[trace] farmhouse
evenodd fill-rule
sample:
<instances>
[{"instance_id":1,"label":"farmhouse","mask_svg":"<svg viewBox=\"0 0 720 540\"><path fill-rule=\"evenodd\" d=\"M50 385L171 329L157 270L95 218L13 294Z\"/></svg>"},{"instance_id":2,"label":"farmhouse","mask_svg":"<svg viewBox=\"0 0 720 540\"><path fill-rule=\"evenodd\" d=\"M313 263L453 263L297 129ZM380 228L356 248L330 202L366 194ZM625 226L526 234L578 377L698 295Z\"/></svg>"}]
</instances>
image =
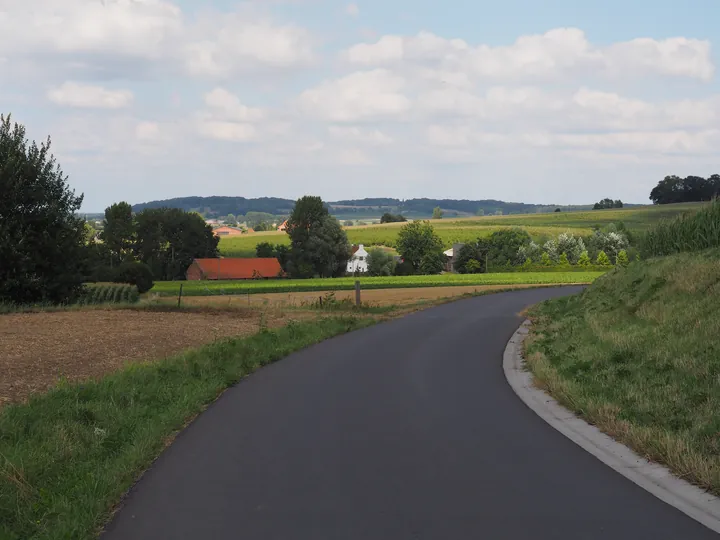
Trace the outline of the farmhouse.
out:
<instances>
[{"instance_id":1,"label":"farmhouse","mask_svg":"<svg viewBox=\"0 0 720 540\"><path fill-rule=\"evenodd\" d=\"M191 280L230 280L253 279L271 279L285 277L279 262L276 258L208 258L206 259L195 259L186 272L186 279Z\"/></svg>"},{"instance_id":2,"label":"farmhouse","mask_svg":"<svg viewBox=\"0 0 720 540\"><path fill-rule=\"evenodd\" d=\"M285 220L281 225L277 227L277 231L286 231L287 229L287 220Z\"/></svg>"},{"instance_id":3,"label":"farmhouse","mask_svg":"<svg viewBox=\"0 0 720 540\"><path fill-rule=\"evenodd\" d=\"M222 226L217 228L213 231L216 236L223 237L228 237L239 236L243 234L243 230L239 228L235 227L226 226Z\"/></svg>"},{"instance_id":4,"label":"farmhouse","mask_svg":"<svg viewBox=\"0 0 720 540\"><path fill-rule=\"evenodd\" d=\"M347 265L347 273L366 273L368 269L367 261L368 253L362 244L358 246L352 246L352 256Z\"/></svg>"}]
</instances>

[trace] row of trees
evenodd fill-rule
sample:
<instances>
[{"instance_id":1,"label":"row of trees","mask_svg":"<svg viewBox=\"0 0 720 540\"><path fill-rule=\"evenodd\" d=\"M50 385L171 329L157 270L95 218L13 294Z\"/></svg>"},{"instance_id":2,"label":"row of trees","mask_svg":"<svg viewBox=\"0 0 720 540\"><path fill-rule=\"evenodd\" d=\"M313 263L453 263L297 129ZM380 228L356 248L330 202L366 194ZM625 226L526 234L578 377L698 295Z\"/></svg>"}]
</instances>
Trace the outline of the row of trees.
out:
<instances>
[{"instance_id":1,"label":"row of trees","mask_svg":"<svg viewBox=\"0 0 720 540\"><path fill-rule=\"evenodd\" d=\"M623 202L620 200L613 200L609 198L606 198L594 204L593 210L610 209L617 208L623 208ZM557 208L556 211L560 211Z\"/></svg>"},{"instance_id":2,"label":"row of trees","mask_svg":"<svg viewBox=\"0 0 720 540\"><path fill-rule=\"evenodd\" d=\"M657 184L650 194L650 198L654 204L666 204L688 202L710 201L720 195L720 175L715 174L707 178L696 176L690 176L683 178L673 175L667 176Z\"/></svg>"},{"instance_id":3,"label":"row of trees","mask_svg":"<svg viewBox=\"0 0 720 540\"><path fill-rule=\"evenodd\" d=\"M210 258L219 256L218 247L219 239L214 235L212 229L199 214L172 208L149 208L134 214L130 205L126 202L119 202L105 209L105 217L102 231L99 235L100 242L91 240L88 247L91 255L91 272L88 278L94 281L106 281L113 280L118 268L129 263L142 263L147 265L154 279L163 280L183 279L187 268L195 258Z\"/></svg>"}]
</instances>

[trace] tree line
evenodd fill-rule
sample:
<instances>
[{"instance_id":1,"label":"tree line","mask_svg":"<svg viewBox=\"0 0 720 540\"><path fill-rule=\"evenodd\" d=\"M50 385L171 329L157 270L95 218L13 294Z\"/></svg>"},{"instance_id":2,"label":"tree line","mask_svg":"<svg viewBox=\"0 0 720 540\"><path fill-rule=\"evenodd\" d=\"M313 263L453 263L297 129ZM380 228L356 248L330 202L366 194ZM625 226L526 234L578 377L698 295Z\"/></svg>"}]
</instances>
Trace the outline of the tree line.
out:
<instances>
[{"instance_id":1,"label":"tree line","mask_svg":"<svg viewBox=\"0 0 720 540\"><path fill-rule=\"evenodd\" d=\"M688 176L684 178L674 175L667 176L656 185L657 186L651 190L650 197L654 204L668 204L677 203L710 201L720 195L720 175L714 174L707 178L696 176Z\"/></svg>"}]
</instances>

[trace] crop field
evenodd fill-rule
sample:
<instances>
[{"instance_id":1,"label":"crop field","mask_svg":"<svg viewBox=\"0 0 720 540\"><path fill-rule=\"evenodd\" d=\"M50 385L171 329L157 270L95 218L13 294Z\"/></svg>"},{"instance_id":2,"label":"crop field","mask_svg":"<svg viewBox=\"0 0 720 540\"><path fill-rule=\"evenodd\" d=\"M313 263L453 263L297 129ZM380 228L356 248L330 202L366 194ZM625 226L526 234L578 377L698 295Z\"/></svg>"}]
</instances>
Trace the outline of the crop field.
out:
<instances>
[{"instance_id":1,"label":"crop field","mask_svg":"<svg viewBox=\"0 0 720 540\"><path fill-rule=\"evenodd\" d=\"M183 296L194 296L251 294L284 292L329 291L350 290L354 288L356 279L360 281L362 289L381 289L480 285L552 284L570 284L591 283L604 272L520 272L516 273L462 274L425 275L413 276L363 277L357 278L352 277L325 279L250 280L230 281L175 281L157 282L149 294L156 294L160 296L178 296L181 282L183 286Z\"/></svg>"},{"instance_id":2,"label":"crop field","mask_svg":"<svg viewBox=\"0 0 720 540\"><path fill-rule=\"evenodd\" d=\"M642 207L637 208L573 212L568 212L444 219L431 221L447 249L454 243L461 243L488 236L498 230L510 227L520 227L526 230L535 241L567 231L580 236L590 235L594 226L601 226L622 221L631 231L641 233L663 220L668 219L689 211L698 210L703 207L703 203L680 204ZM288 236L282 232L267 232L238 237L222 239L220 243L221 254L228 257L255 257L255 245L262 242L289 244ZM403 223L390 223L392 224L346 227L349 241L354 244L363 244L367 246L382 245L394 248L396 243L397 233Z\"/></svg>"}]
</instances>

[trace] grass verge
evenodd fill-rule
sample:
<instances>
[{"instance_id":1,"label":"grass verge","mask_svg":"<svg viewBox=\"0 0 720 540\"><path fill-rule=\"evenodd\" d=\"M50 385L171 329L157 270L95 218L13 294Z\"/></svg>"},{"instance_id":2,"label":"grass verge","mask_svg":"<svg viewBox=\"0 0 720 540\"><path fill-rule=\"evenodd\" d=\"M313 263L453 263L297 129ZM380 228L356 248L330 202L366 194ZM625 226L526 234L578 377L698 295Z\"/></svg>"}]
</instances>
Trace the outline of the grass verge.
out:
<instances>
[{"instance_id":1,"label":"grass verge","mask_svg":"<svg viewBox=\"0 0 720 540\"><path fill-rule=\"evenodd\" d=\"M529 311L535 325L526 343L526 359L538 383L564 405L605 432L652 460L667 465L679 476L720 495L720 328L720 250L683 254L631 264L627 269L617 269L599 279L580 295L545 302Z\"/></svg>"},{"instance_id":2,"label":"grass verge","mask_svg":"<svg viewBox=\"0 0 720 540\"><path fill-rule=\"evenodd\" d=\"M27 404L7 406L0 411L0 540L67 539L81 540L94 538L123 494L171 440L174 434L225 390L253 371L290 353L333 336L368 326L374 322L372 318L337 316L290 324L274 331L264 330L249 338L225 340L156 362L132 365L99 381L82 384L62 384L48 393L34 397Z\"/></svg>"}]
</instances>

